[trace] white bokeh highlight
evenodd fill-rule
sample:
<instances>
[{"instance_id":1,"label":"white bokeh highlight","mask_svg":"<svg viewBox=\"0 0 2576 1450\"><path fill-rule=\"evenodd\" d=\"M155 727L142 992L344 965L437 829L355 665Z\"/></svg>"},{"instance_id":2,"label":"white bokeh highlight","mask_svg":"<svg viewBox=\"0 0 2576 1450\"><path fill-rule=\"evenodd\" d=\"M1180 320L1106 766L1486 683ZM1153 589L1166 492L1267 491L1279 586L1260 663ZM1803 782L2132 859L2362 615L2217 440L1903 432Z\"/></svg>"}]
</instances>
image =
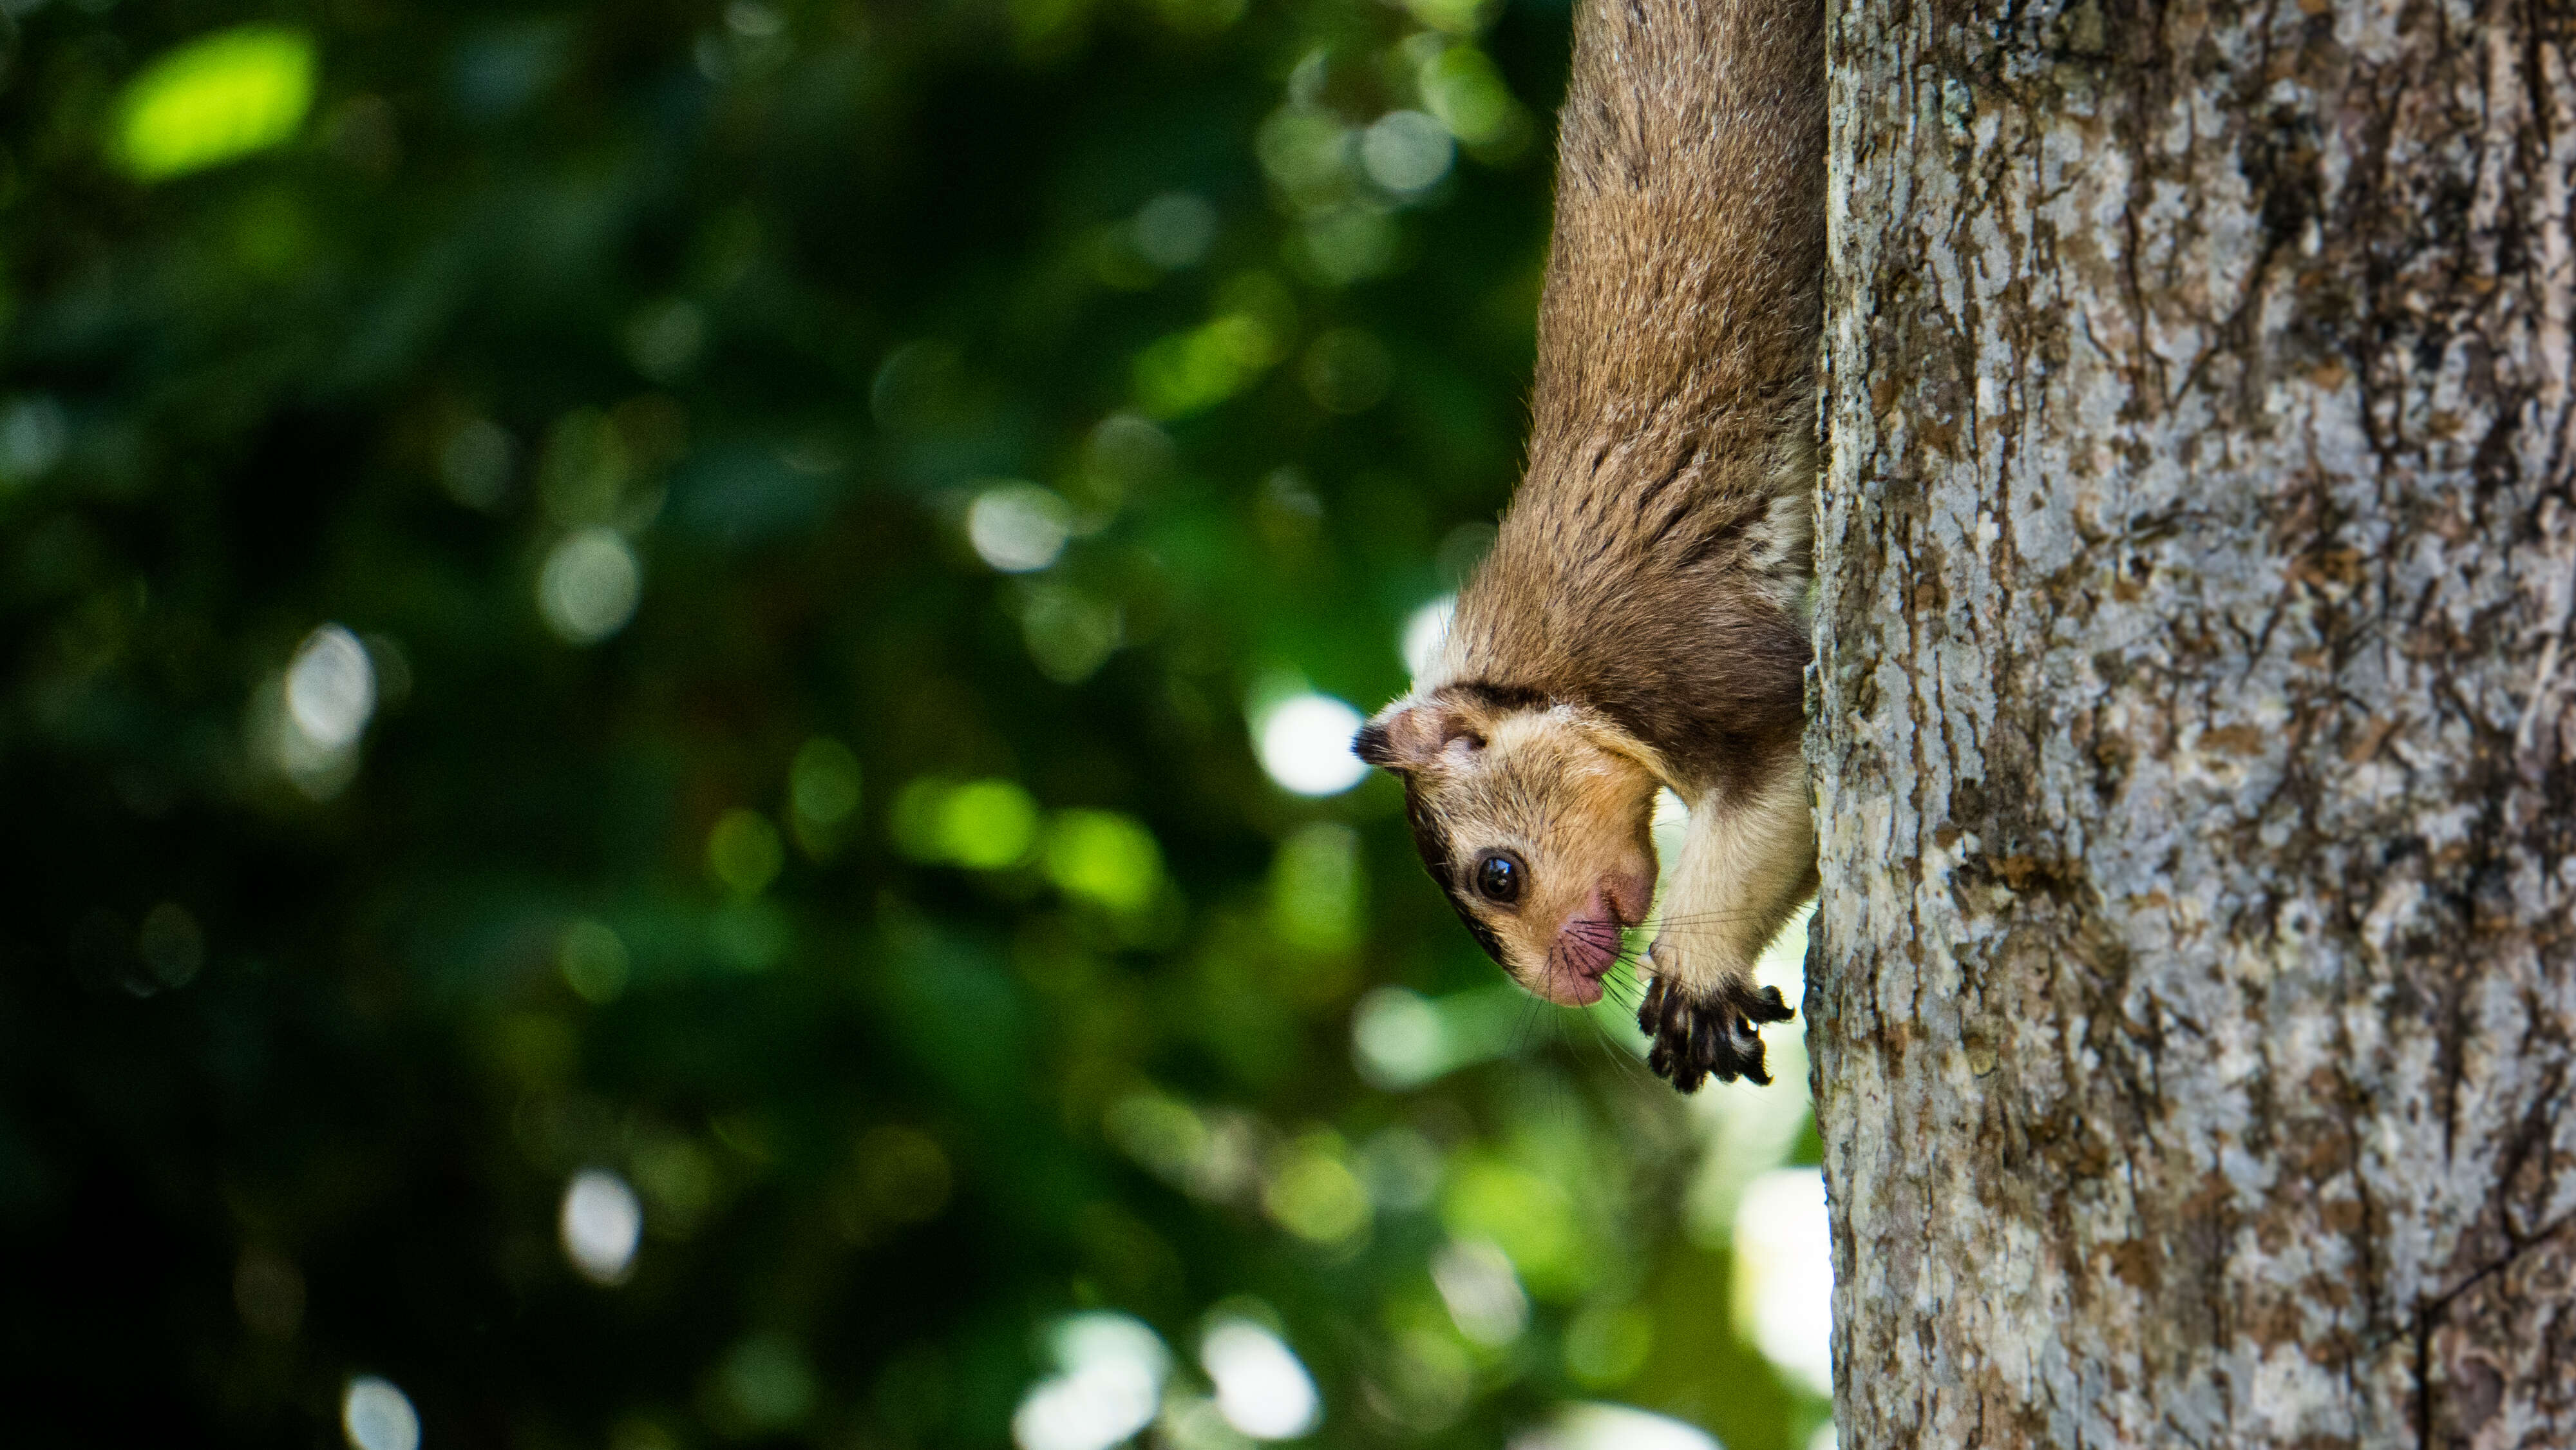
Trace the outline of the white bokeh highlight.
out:
<instances>
[{"instance_id":1,"label":"white bokeh highlight","mask_svg":"<svg viewBox=\"0 0 2576 1450\"><path fill-rule=\"evenodd\" d=\"M1812 1166L1773 1169L1753 1179L1745 1188L1733 1218L1738 1326L1767 1359L1820 1395L1831 1393L1831 1295L1833 1283L1828 1205L1820 1170Z\"/></svg>"},{"instance_id":2,"label":"white bokeh highlight","mask_svg":"<svg viewBox=\"0 0 2576 1450\"><path fill-rule=\"evenodd\" d=\"M290 722L315 746L324 751L343 750L355 743L373 714L377 699L375 671L364 645L344 626L334 623L318 627L302 642L286 674L285 696Z\"/></svg>"},{"instance_id":3,"label":"white bokeh highlight","mask_svg":"<svg viewBox=\"0 0 2576 1450\"><path fill-rule=\"evenodd\" d=\"M595 526L575 531L552 548L541 570L538 589L539 610L550 628L568 644L594 644L619 632L631 620L640 599L641 566L628 542L613 529Z\"/></svg>"},{"instance_id":4,"label":"white bokeh highlight","mask_svg":"<svg viewBox=\"0 0 2576 1450\"><path fill-rule=\"evenodd\" d=\"M1368 766L1353 753L1352 739L1365 721L1356 709L1338 698L1310 692L1293 695L1272 706L1255 721L1256 752L1265 771L1276 784L1296 794L1313 797L1336 795L1351 789L1367 776Z\"/></svg>"},{"instance_id":5,"label":"white bokeh highlight","mask_svg":"<svg viewBox=\"0 0 2576 1450\"><path fill-rule=\"evenodd\" d=\"M1051 566L1063 552L1072 533L1072 510L1062 497L1033 483L1004 483L981 492L967 510L967 537L978 555L990 568L1009 573L1033 572Z\"/></svg>"},{"instance_id":6,"label":"white bokeh highlight","mask_svg":"<svg viewBox=\"0 0 2576 1450\"><path fill-rule=\"evenodd\" d=\"M380 1377L369 1375L352 1378L345 1388L341 1410L342 1428L352 1450L418 1450L421 1438L420 1420L410 1400L396 1385Z\"/></svg>"},{"instance_id":7,"label":"white bokeh highlight","mask_svg":"<svg viewBox=\"0 0 2576 1450\"><path fill-rule=\"evenodd\" d=\"M1708 1433L1686 1423L1629 1406L1594 1402L1565 1405L1547 1423L1512 1437L1507 1450L1722 1450L1718 1441Z\"/></svg>"},{"instance_id":8,"label":"white bokeh highlight","mask_svg":"<svg viewBox=\"0 0 2576 1450\"><path fill-rule=\"evenodd\" d=\"M1445 125L1424 112L1406 109L1390 112L1363 131L1359 149L1363 168L1376 184L1401 196L1421 192L1447 176L1454 161L1455 143Z\"/></svg>"},{"instance_id":9,"label":"white bokeh highlight","mask_svg":"<svg viewBox=\"0 0 2576 1450\"><path fill-rule=\"evenodd\" d=\"M1372 989L1359 1001L1353 1016L1354 1064L1367 1081L1383 1090L1401 1091L1437 1078L1449 1066L1449 1043L1439 1009L1429 1000L1405 987L1389 984Z\"/></svg>"},{"instance_id":10,"label":"white bokeh highlight","mask_svg":"<svg viewBox=\"0 0 2576 1450\"><path fill-rule=\"evenodd\" d=\"M1057 1326L1051 1340L1060 1372L1029 1388L1012 1417L1013 1438L1021 1450L1106 1450L1134 1436L1155 1418L1170 1365L1169 1353L1151 1329L1131 1316L1097 1311L1073 1316Z\"/></svg>"},{"instance_id":11,"label":"white bokeh highlight","mask_svg":"<svg viewBox=\"0 0 2576 1450\"><path fill-rule=\"evenodd\" d=\"M1435 1253L1430 1264L1434 1285L1462 1336L1480 1345L1496 1349L1519 1338L1529 1322L1529 1303L1510 1259L1499 1246L1481 1239L1451 1241Z\"/></svg>"},{"instance_id":12,"label":"white bokeh highlight","mask_svg":"<svg viewBox=\"0 0 2576 1450\"><path fill-rule=\"evenodd\" d=\"M1399 638L1399 650L1414 679L1419 680L1428 673L1446 642L1456 608L1456 595L1441 596L1419 607L1408 616Z\"/></svg>"},{"instance_id":13,"label":"white bokeh highlight","mask_svg":"<svg viewBox=\"0 0 2576 1450\"><path fill-rule=\"evenodd\" d=\"M1225 1421L1246 1436L1261 1440L1291 1439L1306 1434L1320 1422L1322 1406L1313 1380L1301 1361L1277 1335L1247 1320L1229 1319L1212 1324L1201 1340L1200 1361L1214 1386L1216 1404Z\"/></svg>"},{"instance_id":14,"label":"white bokeh highlight","mask_svg":"<svg viewBox=\"0 0 2576 1450\"><path fill-rule=\"evenodd\" d=\"M570 1262L585 1278L604 1285L618 1284L630 1275L643 1227L643 1210L637 1195L622 1178L611 1172L594 1169L575 1174L568 1184L559 1210L559 1238Z\"/></svg>"}]
</instances>

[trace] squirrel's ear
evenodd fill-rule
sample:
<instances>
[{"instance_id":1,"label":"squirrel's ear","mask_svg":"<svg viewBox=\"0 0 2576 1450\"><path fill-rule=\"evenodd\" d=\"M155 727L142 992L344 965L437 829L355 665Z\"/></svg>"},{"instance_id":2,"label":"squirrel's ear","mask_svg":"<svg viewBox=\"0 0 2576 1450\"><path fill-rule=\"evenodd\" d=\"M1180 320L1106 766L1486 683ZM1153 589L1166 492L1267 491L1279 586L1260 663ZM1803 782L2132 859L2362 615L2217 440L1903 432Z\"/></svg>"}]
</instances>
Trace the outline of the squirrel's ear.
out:
<instances>
[{"instance_id":1,"label":"squirrel's ear","mask_svg":"<svg viewBox=\"0 0 2576 1450\"><path fill-rule=\"evenodd\" d=\"M1352 749L1366 764L1402 773L1420 769L1454 743L1465 742L1470 749L1482 747L1483 739L1457 710L1442 704L1397 702L1382 711L1356 734Z\"/></svg>"}]
</instances>

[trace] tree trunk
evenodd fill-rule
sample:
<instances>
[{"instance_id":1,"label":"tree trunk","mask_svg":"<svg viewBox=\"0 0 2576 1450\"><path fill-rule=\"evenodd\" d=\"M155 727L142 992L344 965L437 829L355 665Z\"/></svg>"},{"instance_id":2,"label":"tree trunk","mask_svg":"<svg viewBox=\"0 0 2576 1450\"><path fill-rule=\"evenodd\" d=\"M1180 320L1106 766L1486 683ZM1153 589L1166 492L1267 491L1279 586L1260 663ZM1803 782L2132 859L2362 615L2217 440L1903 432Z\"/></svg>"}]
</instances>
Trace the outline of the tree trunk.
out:
<instances>
[{"instance_id":1,"label":"tree trunk","mask_svg":"<svg viewBox=\"0 0 2576 1450\"><path fill-rule=\"evenodd\" d=\"M1834 1224L1837 1411L1843 1446L2576 1446L2576 668L2569 189L2576 184L2576 8L2561 0L2302 0L2160 7L2151 0L1834 0L1826 474L1811 729L1825 883L1806 1003Z\"/></svg>"}]
</instances>

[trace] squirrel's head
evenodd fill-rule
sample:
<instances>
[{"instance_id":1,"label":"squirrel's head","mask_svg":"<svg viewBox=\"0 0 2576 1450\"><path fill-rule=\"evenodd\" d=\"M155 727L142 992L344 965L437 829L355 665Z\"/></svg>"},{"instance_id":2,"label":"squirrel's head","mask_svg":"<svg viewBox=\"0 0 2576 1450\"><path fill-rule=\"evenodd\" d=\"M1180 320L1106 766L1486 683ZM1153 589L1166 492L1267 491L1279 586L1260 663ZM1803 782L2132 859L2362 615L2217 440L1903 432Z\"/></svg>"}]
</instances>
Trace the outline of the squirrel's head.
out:
<instances>
[{"instance_id":1,"label":"squirrel's head","mask_svg":"<svg viewBox=\"0 0 2576 1450\"><path fill-rule=\"evenodd\" d=\"M1353 745L1360 757L1405 779L1409 822L1424 863L1480 946L1529 991L1560 1005L1586 1005L1602 996L1602 978L1618 960L1622 932L1646 918L1657 876L1651 822L1659 779L1648 749L1595 712L1530 692L1473 683L1448 685L1392 703L1360 731Z\"/></svg>"}]
</instances>

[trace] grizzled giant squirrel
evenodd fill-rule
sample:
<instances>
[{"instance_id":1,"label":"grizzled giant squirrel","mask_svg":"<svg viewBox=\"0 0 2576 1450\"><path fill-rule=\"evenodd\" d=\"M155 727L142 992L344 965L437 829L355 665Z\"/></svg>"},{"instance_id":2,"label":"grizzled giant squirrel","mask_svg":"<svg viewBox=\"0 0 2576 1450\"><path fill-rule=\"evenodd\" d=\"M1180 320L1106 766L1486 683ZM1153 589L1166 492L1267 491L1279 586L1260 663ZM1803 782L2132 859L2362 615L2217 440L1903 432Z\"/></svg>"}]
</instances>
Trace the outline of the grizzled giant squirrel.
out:
<instances>
[{"instance_id":1,"label":"grizzled giant squirrel","mask_svg":"<svg viewBox=\"0 0 2576 1450\"><path fill-rule=\"evenodd\" d=\"M1538 996L1569 1005L1597 1001L1623 935L1648 917L1658 873L1650 824L1659 787L1687 802L1690 822L1662 905L1640 1017L1655 1069L1687 1093L1709 1075L1767 1082L1759 1026L1791 1016L1777 989L1755 990L1753 961L1818 883L1801 733L1816 442L1814 397L1824 243L1824 45L1819 0L1588 0L1577 20L1572 77L1561 119L1555 225L1543 296L1528 467L1490 553L1461 592L1449 633L1431 666L1359 733L1358 753L1404 778L1410 822L1425 865L1483 948Z\"/></svg>"}]
</instances>

